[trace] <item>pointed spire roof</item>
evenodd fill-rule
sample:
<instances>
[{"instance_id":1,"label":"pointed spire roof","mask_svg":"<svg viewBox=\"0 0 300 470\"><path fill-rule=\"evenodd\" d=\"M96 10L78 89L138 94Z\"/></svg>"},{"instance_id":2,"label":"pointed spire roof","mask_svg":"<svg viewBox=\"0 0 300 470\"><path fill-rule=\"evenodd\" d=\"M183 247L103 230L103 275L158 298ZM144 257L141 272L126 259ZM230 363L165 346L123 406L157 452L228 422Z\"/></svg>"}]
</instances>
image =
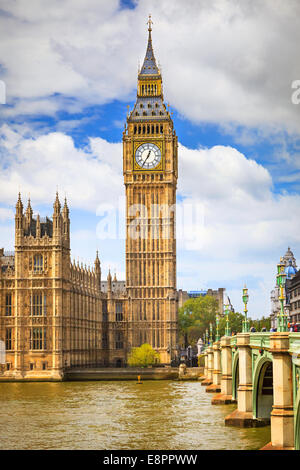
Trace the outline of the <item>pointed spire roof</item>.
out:
<instances>
[{"instance_id":1,"label":"pointed spire roof","mask_svg":"<svg viewBox=\"0 0 300 470\"><path fill-rule=\"evenodd\" d=\"M56 213L60 213L61 205L59 199L58 192L56 192L56 197L55 201L53 205L54 210Z\"/></svg>"},{"instance_id":2,"label":"pointed spire roof","mask_svg":"<svg viewBox=\"0 0 300 470\"><path fill-rule=\"evenodd\" d=\"M98 255L98 251L97 249L96 254L95 263L94 263L96 267L99 266L100 266L100 260Z\"/></svg>"},{"instance_id":3,"label":"pointed spire roof","mask_svg":"<svg viewBox=\"0 0 300 470\"><path fill-rule=\"evenodd\" d=\"M28 199L28 203L26 211L26 214L29 219L31 219L33 214L33 209L32 211L30 196Z\"/></svg>"},{"instance_id":4,"label":"pointed spire roof","mask_svg":"<svg viewBox=\"0 0 300 470\"><path fill-rule=\"evenodd\" d=\"M21 198L21 194L19 191L18 195L18 199L16 205L16 209L18 209L22 211L23 209L23 204Z\"/></svg>"},{"instance_id":5,"label":"pointed spire roof","mask_svg":"<svg viewBox=\"0 0 300 470\"><path fill-rule=\"evenodd\" d=\"M67 202L67 198L65 197L64 205L63 209L63 213L67 216L69 215L69 210Z\"/></svg>"},{"instance_id":6,"label":"pointed spire roof","mask_svg":"<svg viewBox=\"0 0 300 470\"><path fill-rule=\"evenodd\" d=\"M142 67L140 71L140 75L158 75L161 73L160 72L156 63L156 62L152 45L152 38L151 34L152 30L152 25L153 23L151 19L151 15L149 15L148 26L148 41L146 53Z\"/></svg>"},{"instance_id":7,"label":"pointed spire roof","mask_svg":"<svg viewBox=\"0 0 300 470\"><path fill-rule=\"evenodd\" d=\"M162 79L160 71L156 63L153 50L151 33L152 31L152 24L151 15L149 15L148 28L148 41L146 53L142 68L140 70L138 76L137 99L131 112L127 116L127 122L162 121L172 121L169 113L163 100Z\"/></svg>"}]
</instances>

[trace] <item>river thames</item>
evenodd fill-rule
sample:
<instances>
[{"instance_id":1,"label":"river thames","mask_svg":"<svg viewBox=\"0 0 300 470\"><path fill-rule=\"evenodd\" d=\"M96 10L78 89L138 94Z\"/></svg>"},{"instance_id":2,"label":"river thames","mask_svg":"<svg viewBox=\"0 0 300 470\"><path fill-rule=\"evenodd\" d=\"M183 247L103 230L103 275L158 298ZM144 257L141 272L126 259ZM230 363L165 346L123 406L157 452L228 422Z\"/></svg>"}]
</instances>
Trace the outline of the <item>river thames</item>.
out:
<instances>
[{"instance_id":1,"label":"river thames","mask_svg":"<svg viewBox=\"0 0 300 470\"><path fill-rule=\"evenodd\" d=\"M195 450L214 449L243 450L258 449L270 441L270 426L253 429L243 429L224 427L224 417L235 409L234 405L211 406L212 394L207 394L199 382L159 381L146 381L140 386L133 381L105 382L94 382L28 383L0 383L1 420L0 425L0 449L142 449L147 450L160 449L167 450L184 449Z\"/></svg>"}]
</instances>

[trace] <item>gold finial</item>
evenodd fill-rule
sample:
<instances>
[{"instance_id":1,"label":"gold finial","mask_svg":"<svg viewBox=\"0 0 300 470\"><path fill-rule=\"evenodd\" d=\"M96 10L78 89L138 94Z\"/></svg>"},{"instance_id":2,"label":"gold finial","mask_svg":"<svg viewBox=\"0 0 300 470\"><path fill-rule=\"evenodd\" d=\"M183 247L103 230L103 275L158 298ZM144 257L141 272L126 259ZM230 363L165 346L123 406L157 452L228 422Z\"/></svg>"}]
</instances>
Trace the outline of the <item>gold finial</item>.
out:
<instances>
[{"instance_id":1,"label":"gold finial","mask_svg":"<svg viewBox=\"0 0 300 470\"><path fill-rule=\"evenodd\" d=\"M129 117L129 115L130 105L127 105L127 117Z\"/></svg>"},{"instance_id":2,"label":"gold finial","mask_svg":"<svg viewBox=\"0 0 300 470\"><path fill-rule=\"evenodd\" d=\"M151 18L151 14L149 14L149 18L147 22L148 26L148 31L150 32L152 31L152 27L151 27L153 23L152 19Z\"/></svg>"}]
</instances>

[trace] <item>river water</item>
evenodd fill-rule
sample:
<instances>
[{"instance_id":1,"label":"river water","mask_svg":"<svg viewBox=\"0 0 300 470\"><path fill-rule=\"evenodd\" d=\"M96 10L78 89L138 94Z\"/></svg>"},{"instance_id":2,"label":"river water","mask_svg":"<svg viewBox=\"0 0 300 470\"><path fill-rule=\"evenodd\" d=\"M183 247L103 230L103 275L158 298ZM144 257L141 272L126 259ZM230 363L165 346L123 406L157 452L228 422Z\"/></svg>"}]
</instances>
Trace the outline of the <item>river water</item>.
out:
<instances>
[{"instance_id":1,"label":"river water","mask_svg":"<svg viewBox=\"0 0 300 470\"><path fill-rule=\"evenodd\" d=\"M256 429L243 429L224 427L224 417L236 408L232 405L211 405L212 394L207 394L199 382L184 382L164 381L146 381L140 386L133 381L105 382L20 383L0 383L0 404L1 410L0 433L0 449L144 449L148 450L157 449L167 450L184 449L258 449L270 441L270 426Z\"/></svg>"}]
</instances>

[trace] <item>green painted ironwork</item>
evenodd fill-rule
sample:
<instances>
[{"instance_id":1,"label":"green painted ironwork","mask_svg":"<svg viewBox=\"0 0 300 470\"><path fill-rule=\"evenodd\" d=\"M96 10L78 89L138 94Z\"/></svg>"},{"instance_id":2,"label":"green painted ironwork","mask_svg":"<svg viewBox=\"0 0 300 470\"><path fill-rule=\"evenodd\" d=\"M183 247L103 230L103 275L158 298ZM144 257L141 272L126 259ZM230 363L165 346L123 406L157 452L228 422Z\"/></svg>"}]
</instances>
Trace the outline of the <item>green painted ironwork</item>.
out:
<instances>
[{"instance_id":1,"label":"green painted ironwork","mask_svg":"<svg viewBox=\"0 0 300 470\"><path fill-rule=\"evenodd\" d=\"M285 266L284 261L283 263L282 257L281 259L277 266L277 277L276 275L277 286L279 287L280 291L279 302L280 300L280 312L277 316L277 331L282 332L286 332L288 331L287 320L287 316L284 311L284 302L285 298L284 293L284 288L286 280L286 273L284 272Z\"/></svg>"},{"instance_id":2,"label":"green painted ironwork","mask_svg":"<svg viewBox=\"0 0 300 470\"><path fill-rule=\"evenodd\" d=\"M225 330L225 336L231 336L231 331L229 321L229 305L228 302L225 306L226 323Z\"/></svg>"},{"instance_id":3,"label":"green painted ironwork","mask_svg":"<svg viewBox=\"0 0 300 470\"><path fill-rule=\"evenodd\" d=\"M261 349L270 347L270 335L273 333L267 332L255 332L257 333L252 333L250 336L250 346L256 348L261 348Z\"/></svg>"},{"instance_id":4,"label":"green painted ironwork","mask_svg":"<svg viewBox=\"0 0 300 470\"><path fill-rule=\"evenodd\" d=\"M220 339L219 328L219 316L220 315L216 314L216 331L215 340L217 343Z\"/></svg>"},{"instance_id":5,"label":"green painted ironwork","mask_svg":"<svg viewBox=\"0 0 300 470\"><path fill-rule=\"evenodd\" d=\"M259 389L259 385L261 374L263 374L267 366L272 360L272 354L256 354L256 360L252 369L252 382L253 386L252 395L252 400L253 418L259 418L258 413L258 395L260 391Z\"/></svg>"},{"instance_id":6,"label":"green painted ironwork","mask_svg":"<svg viewBox=\"0 0 300 470\"><path fill-rule=\"evenodd\" d=\"M249 300L248 290L245 285L245 287L243 289L243 295L242 297L244 305L244 318L242 326L242 332L245 333L249 332L249 321L247 317L248 310L247 308L248 298Z\"/></svg>"},{"instance_id":7,"label":"green painted ironwork","mask_svg":"<svg viewBox=\"0 0 300 470\"><path fill-rule=\"evenodd\" d=\"M213 326L211 322L210 325L210 334L209 341L210 347L213 343Z\"/></svg>"}]
</instances>

